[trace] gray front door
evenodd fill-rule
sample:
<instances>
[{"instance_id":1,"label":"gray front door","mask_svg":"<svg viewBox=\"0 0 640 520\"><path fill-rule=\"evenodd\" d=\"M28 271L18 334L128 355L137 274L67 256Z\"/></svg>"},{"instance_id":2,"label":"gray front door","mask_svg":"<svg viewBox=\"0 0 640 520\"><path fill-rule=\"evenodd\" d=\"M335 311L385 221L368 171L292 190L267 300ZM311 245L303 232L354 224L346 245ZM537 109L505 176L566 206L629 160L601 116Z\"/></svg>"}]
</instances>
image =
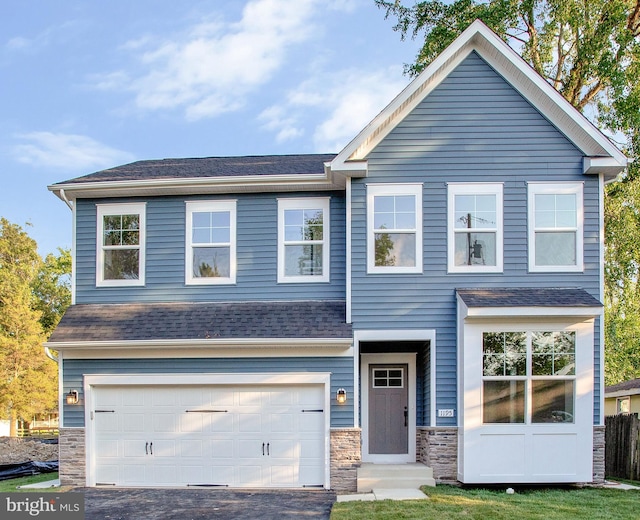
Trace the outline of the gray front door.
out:
<instances>
[{"instance_id":1,"label":"gray front door","mask_svg":"<svg viewBox=\"0 0 640 520\"><path fill-rule=\"evenodd\" d=\"M408 454L408 386L407 382L408 364L391 365L370 365L369 384L369 454Z\"/></svg>"}]
</instances>

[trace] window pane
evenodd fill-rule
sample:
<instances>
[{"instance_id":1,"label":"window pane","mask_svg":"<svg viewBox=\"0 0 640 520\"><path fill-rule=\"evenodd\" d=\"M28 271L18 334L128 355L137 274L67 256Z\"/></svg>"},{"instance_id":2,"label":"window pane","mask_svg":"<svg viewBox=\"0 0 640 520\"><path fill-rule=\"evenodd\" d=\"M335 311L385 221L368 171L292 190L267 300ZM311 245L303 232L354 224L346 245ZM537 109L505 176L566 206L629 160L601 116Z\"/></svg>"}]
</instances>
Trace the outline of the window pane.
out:
<instances>
[{"instance_id":1,"label":"window pane","mask_svg":"<svg viewBox=\"0 0 640 520\"><path fill-rule=\"evenodd\" d=\"M496 210L496 195L455 195L455 210L454 214L455 224L455 228L479 228L492 229L496 228L497 223Z\"/></svg>"},{"instance_id":2,"label":"window pane","mask_svg":"<svg viewBox=\"0 0 640 520\"><path fill-rule=\"evenodd\" d=\"M292 241L323 240L323 211L314 209L312 210L285 210L285 232L284 241Z\"/></svg>"},{"instance_id":3,"label":"window pane","mask_svg":"<svg viewBox=\"0 0 640 520\"><path fill-rule=\"evenodd\" d=\"M205 278L230 277L230 247L193 247L193 278Z\"/></svg>"},{"instance_id":4,"label":"window pane","mask_svg":"<svg viewBox=\"0 0 640 520\"><path fill-rule=\"evenodd\" d=\"M122 215L122 230L139 230L139 215L135 214L136 215Z\"/></svg>"},{"instance_id":5,"label":"window pane","mask_svg":"<svg viewBox=\"0 0 640 520\"><path fill-rule=\"evenodd\" d=\"M394 196L374 196L374 213L394 213L395 209L395 205Z\"/></svg>"},{"instance_id":6,"label":"window pane","mask_svg":"<svg viewBox=\"0 0 640 520\"><path fill-rule=\"evenodd\" d=\"M535 224L536 228L577 227L576 194L537 194L535 197Z\"/></svg>"},{"instance_id":7,"label":"window pane","mask_svg":"<svg viewBox=\"0 0 640 520\"><path fill-rule=\"evenodd\" d=\"M210 212L192 212L192 223L193 227L201 227L208 228L210 225Z\"/></svg>"},{"instance_id":8,"label":"window pane","mask_svg":"<svg viewBox=\"0 0 640 520\"><path fill-rule=\"evenodd\" d=\"M211 239L209 227L205 229L201 228L194 228L192 234L192 242L198 244L206 244L210 243Z\"/></svg>"},{"instance_id":9,"label":"window pane","mask_svg":"<svg viewBox=\"0 0 640 520\"><path fill-rule=\"evenodd\" d=\"M534 380L532 383L532 423L574 422L574 386L575 382L572 380Z\"/></svg>"},{"instance_id":10,"label":"window pane","mask_svg":"<svg viewBox=\"0 0 640 520\"><path fill-rule=\"evenodd\" d=\"M460 232L455 234L455 266L468 266L475 265L496 266L496 233L466 233Z\"/></svg>"},{"instance_id":11,"label":"window pane","mask_svg":"<svg viewBox=\"0 0 640 520\"><path fill-rule=\"evenodd\" d=\"M139 230L127 230L122 232L122 245L139 245Z\"/></svg>"},{"instance_id":12,"label":"window pane","mask_svg":"<svg viewBox=\"0 0 640 520\"><path fill-rule=\"evenodd\" d=\"M536 332L532 333L532 363L533 375L575 375L575 332L571 331L556 331L552 332Z\"/></svg>"},{"instance_id":13,"label":"window pane","mask_svg":"<svg viewBox=\"0 0 640 520\"><path fill-rule=\"evenodd\" d=\"M502 354L486 354L483 358L483 376L504 376L505 366L504 368L505 356Z\"/></svg>"},{"instance_id":14,"label":"window pane","mask_svg":"<svg viewBox=\"0 0 640 520\"><path fill-rule=\"evenodd\" d=\"M115 245L121 245L121 235L122 235L121 231L105 231L104 236L103 244L106 246Z\"/></svg>"},{"instance_id":15,"label":"window pane","mask_svg":"<svg viewBox=\"0 0 640 520\"><path fill-rule=\"evenodd\" d=\"M108 215L103 217L103 228L105 232L113 230L121 230L122 222L122 215Z\"/></svg>"},{"instance_id":16,"label":"window pane","mask_svg":"<svg viewBox=\"0 0 640 520\"><path fill-rule=\"evenodd\" d=\"M211 229L211 243L217 244L230 243L230 228L226 227L222 228L215 227Z\"/></svg>"},{"instance_id":17,"label":"window pane","mask_svg":"<svg viewBox=\"0 0 640 520\"><path fill-rule=\"evenodd\" d=\"M230 224L231 215L229 211L222 211L218 212L194 212L192 215L192 242L196 244L214 244L227 243L231 242L230 231L231 233Z\"/></svg>"},{"instance_id":18,"label":"window pane","mask_svg":"<svg viewBox=\"0 0 640 520\"><path fill-rule=\"evenodd\" d=\"M374 229L415 229L416 225L415 220L415 209L416 201L413 195L401 196L376 196L374 199Z\"/></svg>"},{"instance_id":19,"label":"window pane","mask_svg":"<svg viewBox=\"0 0 640 520\"><path fill-rule=\"evenodd\" d=\"M322 276L323 272L323 267L322 262L323 258L323 247L321 243L316 245L285 245L285 276Z\"/></svg>"},{"instance_id":20,"label":"window pane","mask_svg":"<svg viewBox=\"0 0 640 520\"><path fill-rule=\"evenodd\" d=\"M490 376L526 375L526 334L519 332L506 333L499 332L495 333L483 333L483 375Z\"/></svg>"},{"instance_id":21,"label":"window pane","mask_svg":"<svg viewBox=\"0 0 640 520\"><path fill-rule=\"evenodd\" d=\"M323 240L323 214L322 210L305 210L304 215L304 240Z\"/></svg>"},{"instance_id":22,"label":"window pane","mask_svg":"<svg viewBox=\"0 0 640 520\"><path fill-rule=\"evenodd\" d=\"M508 381L484 381L483 386L483 423L524 423L525 397L525 381Z\"/></svg>"},{"instance_id":23,"label":"window pane","mask_svg":"<svg viewBox=\"0 0 640 520\"><path fill-rule=\"evenodd\" d=\"M576 265L576 236L575 232L536 232L535 237L535 258L537 266L565 266Z\"/></svg>"},{"instance_id":24,"label":"window pane","mask_svg":"<svg viewBox=\"0 0 640 520\"><path fill-rule=\"evenodd\" d=\"M375 266L383 266L412 267L416 265L416 237L414 233L375 233Z\"/></svg>"},{"instance_id":25,"label":"window pane","mask_svg":"<svg viewBox=\"0 0 640 520\"><path fill-rule=\"evenodd\" d=\"M483 352L486 354L501 354L505 352L504 347L504 333L500 332L496 333L483 333Z\"/></svg>"},{"instance_id":26,"label":"window pane","mask_svg":"<svg viewBox=\"0 0 640 520\"><path fill-rule=\"evenodd\" d=\"M104 250L104 280L126 280L139 279L139 249L118 249L114 250Z\"/></svg>"}]
</instances>

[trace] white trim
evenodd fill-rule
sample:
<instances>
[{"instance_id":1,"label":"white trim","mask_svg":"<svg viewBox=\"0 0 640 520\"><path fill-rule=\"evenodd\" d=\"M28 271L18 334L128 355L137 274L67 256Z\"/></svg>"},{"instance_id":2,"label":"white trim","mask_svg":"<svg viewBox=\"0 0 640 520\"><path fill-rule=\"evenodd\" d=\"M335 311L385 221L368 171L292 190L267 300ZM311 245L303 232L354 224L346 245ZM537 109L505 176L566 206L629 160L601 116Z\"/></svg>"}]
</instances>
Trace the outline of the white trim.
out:
<instances>
[{"instance_id":1,"label":"white trim","mask_svg":"<svg viewBox=\"0 0 640 520\"><path fill-rule=\"evenodd\" d=\"M604 221L605 207L605 194L604 190L605 180L605 174L599 174L599 181L598 199L599 217L599 294L601 302L605 302L605 275L604 271L605 255L605 225ZM605 374L605 327L604 308L599 320L599 398L600 414L597 421L597 425L604 426L605 408L605 382L604 378Z\"/></svg>"},{"instance_id":2,"label":"white trim","mask_svg":"<svg viewBox=\"0 0 640 520\"><path fill-rule=\"evenodd\" d=\"M370 152L473 51L477 52L482 58L511 84L516 90L574 143L587 157L610 157L614 163L605 165L608 174L612 175L616 169L619 173L626 167L627 159L615 145L566 100L507 44L481 21L476 20L419 75L379 114L345 147L331 163L331 170L349 172L354 169L367 171L359 162L354 168L353 161L364 161Z\"/></svg>"},{"instance_id":3,"label":"white trim","mask_svg":"<svg viewBox=\"0 0 640 520\"><path fill-rule=\"evenodd\" d=\"M213 285L236 284L237 261L236 257L237 241L237 230L236 225L237 215L237 200L214 200L210 201L187 201L185 205L186 214L185 243L185 285ZM218 213L228 212L230 221L229 227L230 239L228 243L218 243L196 244L192 244L193 232L193 213L199 212ZM193 277L193 247L229 247L229 277Z\"/></svg>"},{"instance_id":4,"label":"white trim","mask_svg":"<svg viewBox=\"0 0 640 520\"><path fill-rule=\"evenodd\" d=\"M306 197L304 198L278 198L278 233L277 244L278 250L277 283L325 283L330 281L330 272L331 268L330 261L330 229L331 225L330 212L330 197ZM305 240L293 241L285 241L285 212L289 210L322 210L323 216L323 241L316 240L310 241ZM285 248L289 245L322 245L322 275L318 276L312 275L305 275L287 276L285 270Z\"/></svg>"},{"instance_id":5,"label":"white trim","mask_svg":"<svg viewBox=\"0 0 640 520\"><path fill-rule=\"evenodd\" d=\"M145 286L146 244L146 203L141 203L128 203L96 204L96 287L104 287ZM103 255L104 251L103 239L104 233L104 216L109 216L126 215L124 214L139 215L139 244L135 247L129 247L124 249L134 249L139 250L138 279L132 279L104 280L104 259Z\"/></svg>"},{"instance_id":6,"label":"white trim","mask_svg":"<svg viewBox=\"0 0 640 520\"><path fill-rule=\"evenodd\" d=\"M77 220L76 204L73 204L71 208L72 214L72 234L71 257L71 305L74 305L76 302L76 291L77 283L76 279L77 273L76 254L77 248L77 239L76 235L77 225L76 218Z\"/></svg>"},{"instance_id":7,"label":"white trim","mask_svg":"<svg viewBox=\"0 0 640 520\"><path fill-rule=\"evenodd\" d=\"M410 273L417 274L422 273L423 269L423 215L422 211L423 201L423 183L411 183L391 184L367 184L367 191L367 274L406 274ZM408 229L388 230L389 233L397 232L398 233L415 234L415 266L375 266L375 235L374 222L375 216L374 209L375 198L379 196L415 196L415 228Z\"/></svg>"},{"instance_id":8,"label":"white trim","mask_svg":"<svg viewBox=\"0 0 640 520\"><path fill-rule=\"evenodd\" d=\"M499 273L503 271L503 230L504 226L503 207L503 183L447 183L447 256L447 267L449 273ZM456 207L454 198L459 195L495 195L495 203L496 220L495 227L484 228L480 227L474 228L455 228L454 224ZM496 240L496 265L455 265L455 238L457 234L469 232L478 233L494 233Z\"/></svg>"},{"instance_id":9,"label":"white trim","mask_svg":"<svg viewBox=\"0 0 640 520\"><path fill-rule=\"evenodd\" d=\"M603 309L601 306L593 307L582 307L578 306L572 307L561 307L555 306L535 307L536 306L527 307L467 307L463 304L466 312L463 317L469 319L495 317L499 318L516 317L520 318L539 317L578 317L591 318L603 315Z\"/></svg>"},{"instance_id":10,"label":"white trim","mask_svg":"<svg viewBox=\"0 0 640 520\"><path fill-rule=\"evenodd\" d=\"M147 349L139 349L123 346L107 350L98 348L81 348L65 351L65 359L138 359L142 357L146 359L174 359L178 358L205 359L272 358L294 357L298 358L319 357L353 357L353 349L347 345L335 346L328 345L311 347L295 346L280 348L269 346L257 347L253 346L228 348L189 348L188 346L171 348Z\"/></svg>"},{"instance_id":11,"label":"white trim","mask_svg":"<svg viewBox=\"0 0 640 520\"><path fill-rule=\"evenodd\" d=\"M316 384L324 386L324 407L325 411L324 438L324 487L328 490L330 486L331 380L331 373L317 372L290 373L235 373L163 374L93 374L84 376L85 420L85 443L86 485L91 487L96 485L94 450L94 440L95 432L92 419L93 405L93 391L95 387L108 385L123 386L135 386L228 385L238 386L245 385L281 385Z\"/></svg>"},{"instance_id":12,"label":"white trim","mask_svg":"<svg viewBox=\"0 0 640 520\"><path fill-rule=\"evenodd\" d=\"M350 347L352 343L352 338L212 338L202 339L150 340L128 341L124 340L98 341L47 342L43 344L58 351L96 349L105 350L123 348L131 350L164 349L187 347L194 349L208 349L215 348L219 349L254 348L282 349L287 348L326 348L345 349Z\"/></svg>"},{"instance_id":13,"label":"white trim","mask_svg":"<svg viewBox=\"0 0 640 520\"><path fill-rule=\"evenodd\" d=\"M556 183L527 182L528 200L528 258L529 272L584 272L584 266L584 203L583 190L584 186L582 182L566 183L568 182ZM575 244L576 254L576 260L575 265L551 265L537 266L535 262L535 237L537 231L560 231L575 232L576 240ZM570 227L563 228L559 227L537 229L535 218L535 196L540 194L557 195L576 195L576 228Z\"/></svg>"},{"instance_id":14,"label":"white trim","mask_svg":"<svg viewBox=\"0 0 640 520\"><path fill-rule=\"evenodd\" d=\"M631 388L627 389L603 393L604 397L608 399L613 398L625 397L629 397L635 395L640 395L640 388Z\"/></svg>"},{"instance_id":15,"label":"white trim","mask_svg":"<svg viewBox=\"0 0 640 520\"><path fill-rule=\"evenodd\" d=\"M352 323L352 238L352 189L351 178L347 178L346 185L346 245L346 274L346 323Z\"/></svg>"},{"instance_id":16,"label":"white trim","mask_svg":"<svg viewBox=\"0 0 640 520\"><path fill-rule=\"evenodd\" d=\"M385 354L361 354L361 384L362 392L361 396L362 406L362 462L383 463L389 464L400 463L411 463L416 461L416 362L416 353L389 353ZM368 390L369 380L369 368L371 364L407 364L408 368L407 378L408 384L408 454L370 454L368 434L369 430L369 394Z\"/></svg>"},{"instance_id":17,"label":"white trim","mask_svg":"<svg viewBox=\"0 0 640 520\"><path fill-rule=\"evenodd\" d=\"M58 400L59 422L59 427L64 429L64 418L65 414L64 411L64 407L66 399L64 395L63 376L63 369L62 365L64 361L63 353L59 351L58 356L58 361L57 365L58 373Z\"/></svg>"}]
</instances>

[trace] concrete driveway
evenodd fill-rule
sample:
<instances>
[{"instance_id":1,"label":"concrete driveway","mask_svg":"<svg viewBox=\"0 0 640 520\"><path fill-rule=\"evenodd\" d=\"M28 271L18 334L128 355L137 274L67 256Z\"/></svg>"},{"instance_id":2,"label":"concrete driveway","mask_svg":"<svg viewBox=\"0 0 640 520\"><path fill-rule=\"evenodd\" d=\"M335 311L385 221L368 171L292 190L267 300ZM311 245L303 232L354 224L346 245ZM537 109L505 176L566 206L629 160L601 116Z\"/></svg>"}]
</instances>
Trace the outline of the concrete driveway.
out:
<instances>
[{"instance_id":1,"label":"concrete driveway","mask_svg":"<svg viewBox=\"0 0 640 520\"><path fill-rule=\"evenodd\" d=\"M332 506L336 499L334 492L319 490L239 490L217 489L124 489L79 488L72 490L85 493L85 519L90 520L191 520L217 519L232 520L238 519L265 520L310 519L329 519Z\"/></svg>"}]
</instances>

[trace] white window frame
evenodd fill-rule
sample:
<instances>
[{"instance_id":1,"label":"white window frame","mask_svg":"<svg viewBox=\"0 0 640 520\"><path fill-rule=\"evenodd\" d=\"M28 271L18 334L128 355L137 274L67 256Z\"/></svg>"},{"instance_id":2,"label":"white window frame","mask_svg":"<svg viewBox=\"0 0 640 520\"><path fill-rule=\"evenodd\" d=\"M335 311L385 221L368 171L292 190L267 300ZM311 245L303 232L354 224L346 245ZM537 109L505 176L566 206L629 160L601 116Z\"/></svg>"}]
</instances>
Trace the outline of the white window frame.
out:
<instances>
[{"instance_id":1,"label":"white window frame","mask_svg":"<svg viewBox=\"0 0 640 520\"><path fill-rule=\"evenodd\" d=\"M185 253L185 285L216 285L235 284L237 267L236 256L236 218L237 212L236 208L237 200L215 200L213 201L186 201L186 208ZM226 211L230 213L230 242L205 244L205 246L230 247L230 273L229 277L193 277L193 247L199 245L192 242L193 213L202 212L224 212Z\"/></svg>"},{"instance_id":2,"label":"white window frame","mask_svg":"<svg viewBox=\"0 0 640 520\"><path fill-rule=\"evenodd\" d=\"M584 244L584 217L583 182L567 183L533 183L528 183L528 254L529 272L583 272L584 268L583 260L584 254L583 250ZM555 231L571 231L576 233L576 265L540 266L536 265L535 235L537 231L544 231L550 228L536 228L535 219L535 197L539 194L576 194L576 228L551 228Z\"/></svg>"},{"instance_id":3,"label":"white window frame","mask_svg":"<svg viewBox=\"0 0 640 520\"><path fill-rule=\"evenodd\" d=\"M330 281L330 209L330 197L309 197L307 198L278 198L278 254L277 283L326 283ZM311 241L285 241L285 214L286 210L323 210L323 239ZM285 246L290 245L318 245L322 245L322 276L308 275L287 276L285 268Z\"/></svg>"},{"instance_id":4,"label":"white window frame","mask_svg":"<svg viewBox=\"0 0 640 520\"><path fill-rule=\"evenodd\" d=\"M423 272L423 187L422 183L408 183L404 184L367 184L367 274L400 274L419 273ZM374 201L376 196L414 196L416 200L415 225L413 229L399 229L385 230L389 233L395 232L402 233L414 233L416 238L415 254L416 266L375 266L375 237L376 231L374 227Z\"/></svg>"},{"instance_id":5,"label":"white window frame","mask_svg":"<svg viewBox=\"0 0 640 520\"><path fill-rule=\"evenodd\" d=\"M96 204L97 231L96 238L96 287L145 286L146 221L146 203L117 203L113 204ZM121 249L137 249L139 252L139 266L138 279L131 279L109 280L104 279L104 251L110 247L103 245L104 231L104 216L128 215L139 214L139 244L136 246L128 246ZM118 247L112 247L112 249L118 249Z\"/></svg>"},{"instance_id":6,"label":"white window frame","mask_svg":"<svg viewBox=\"0 0 640 520\"><path fill-rule=\"evenodd\" d=\"M448 273L503 273L503 225L504 221L503 212L503 183L448 183L447 187L448 193L447 229L448 243L447 253L448 259ZM496 228L471 228L473 232L491 232L496 234L496 265L455 265L455 234L460 233L468 233L464 228L455 229L455 199L456 195L496 195Z\"/></svg>"}]
</instances>

